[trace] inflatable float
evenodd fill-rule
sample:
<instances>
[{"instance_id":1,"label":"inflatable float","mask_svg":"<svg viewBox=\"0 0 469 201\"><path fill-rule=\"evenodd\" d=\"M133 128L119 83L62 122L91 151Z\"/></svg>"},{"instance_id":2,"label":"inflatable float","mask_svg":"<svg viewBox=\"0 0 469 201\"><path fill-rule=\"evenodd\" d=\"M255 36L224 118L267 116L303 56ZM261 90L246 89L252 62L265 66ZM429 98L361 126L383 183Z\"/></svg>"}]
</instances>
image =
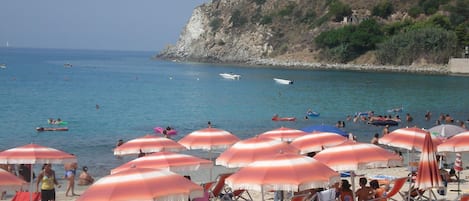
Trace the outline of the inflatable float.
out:
<instances>
[{"instance_id":1,"label":"inflatable float","mask_svg":"<svg viewBox=\"0 0 469 201\"><path fill-rule=\"evenodd\" d=\"M320 115L320 113L316 112L312 112L310 111L306 113L307 116L312 117L319 117Z\"/></svg>"},{"instance_id":2,"label":"inflatable float","mask_svg":"<svg viewBox=\"0 0 469 201\"><path fill-rule=\"evenodd\" d=\"M68 131L68 127L38 127L37 126L36 131L40 132L47 131Z\"/></svg>"},{"instance_id":3,"label":"inflatable float","mask_svg":"<svg viewBox=\"0 0 469 201\"><path fill-rule=\"evenodd\" d=\"M282 117L274 116L273 118L272 116L272 121L294 121L297 119L294 117Z\"/></svg>"},{"instance_id":4,"label":"inflatable float","mask_svg":"<svg viewBox=\"0 0 469 201\"><path fill-rule=\"evenodd\" d=\"M155 134L164 134L162 133L166 130L166 134L169 135L175 135L177 134L177 130L176 130L172 128L168 128L170 129L166 128L167 129L161 127L156 127L152 130L154 130Z\"/></svg>"},{"instance_id":5,"label":"inflatable float","mask_svg":"<svg viewBox=\"0 0 469 201\"><path fill-rule=\"evenodd\" d=\"M368 124L374 125L377 126L387 126L385 125L393 126L397 126L398 124L398 122L393 120L373 120L368 122Z\"/></svg>"}]
</instances>

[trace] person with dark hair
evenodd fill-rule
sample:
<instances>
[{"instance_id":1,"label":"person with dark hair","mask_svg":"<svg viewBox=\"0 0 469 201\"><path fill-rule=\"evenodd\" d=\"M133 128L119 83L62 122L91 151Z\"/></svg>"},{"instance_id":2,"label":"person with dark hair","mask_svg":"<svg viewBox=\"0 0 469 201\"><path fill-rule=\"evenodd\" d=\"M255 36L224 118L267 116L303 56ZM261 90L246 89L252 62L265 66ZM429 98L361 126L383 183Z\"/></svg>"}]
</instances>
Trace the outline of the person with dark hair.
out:
<instances>
[{"instance_id":1,"label":"person with dark hair","mask_svg":"<svg viewBox=\"0 0 469 201\"><path fill-rule=\"evenodd\" d=\"M22 179L29 183L30 181L31 183L31 165L29 164L20 164L18 168L18 176ZM33 174L33 179L34 177L34 172Z\"/></svg>"},{"instance_id":2,"label":"person with dark hair","mask_svg":"<svg viewBox=\"0 0 469 201\"><path fill-rule=\"evenodd\" d=\"M374 197L377 198L383 198L383 199L379 199L379 201L384 201L388 200L385 198L384 199L385 195L386 190L385 189L380 187L378 180L371 180L370 182L370 186L374 191Z\"/></svg>"},{"instance_id":3,"label":"person with dark hair","mask_svg":"<svg viewBox=\"0 0 469 201\"><path fill-rule=\"evenodd\" d=\"M361 177L359 180L359 182L360 188L356 191L357 199L359 201L366 201L370 199L373 199L374 195L373 190L371 187L367 186L367 182L368 182L366 178L365 177Z\"/></svg>"},{"instance_id":4,"label":"person with dark hair","mask_svg":"<svg viewBox=\"0 0 469 201\"><path fill-rule=\"evenodd\" d=\"M61 186L57 181L55 174L55 171L52 169L51 164L44 164L36 182L36 192L39 192L39 188L41 191L41 200L44 201L55 201L56 197L55 187L56 185L59 189Z\"/></svg>"},{"instance_id":5,"label":"person with dark hair","mask_svg":"<svg viewBox=\"0 0 469 201\"><path fill-rule=\"evenodd\" d=\"M93 183L94 182L94 178L88 173L88 168L87 166L83 166L82 169L82 171L79 177L79 180L78 185L89 185Z\"/></svg>"},{"instance_id":6,"label":"person with dark hair","mask_svg":"<svg viewBox=\"0 0 469 201\"><path fill-rule=\"evenodd\" d=\"M350 188L351 186L348 181L349 180L341 180L340 188L339 193L339 197L340 201L353 201L353 192Z\"/></svg>"}]
</instances>

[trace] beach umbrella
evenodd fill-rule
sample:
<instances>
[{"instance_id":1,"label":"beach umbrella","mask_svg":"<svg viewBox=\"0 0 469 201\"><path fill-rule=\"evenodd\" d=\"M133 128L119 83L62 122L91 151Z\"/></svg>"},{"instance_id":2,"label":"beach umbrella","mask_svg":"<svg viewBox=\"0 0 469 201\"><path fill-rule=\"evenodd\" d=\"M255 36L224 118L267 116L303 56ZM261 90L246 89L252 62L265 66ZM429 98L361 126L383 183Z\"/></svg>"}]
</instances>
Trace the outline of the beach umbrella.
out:
<instances>
[{"instance_id":1,"label":"beach umbrella","mask_svg":"<svg viewBox=\"0 0 469 201\"><path fill-rule=\"evenodd\" d=\"M317 153L313 158L325 164L333 169L337 171L352 171L351 177L353 192L355 192L354 177L353 171L357 170L373 168L389 167L393 167L402 165L401 158L396 154L390 151L373 144L367 143L344 143L344 144L325 149Z\"/></svg>"},{"instance_id":2,"label":"beach umbrella","mask_svg":"<svg viewBox=\"0 0 469 201\"><path fill-rule=\"evenodd\" d=\"M397 129L384 136L379 139L379 144L382 144L394 147L397 147L413 151L415 150L420 151L422 150L425 137L428 131L415 127L409 128L403 128ZM432 136L431 139L435 145L441 144L442 140L435 136Z\"/></svg>"},{"instance_id":3,"label":"beach umbrella","mask_svg":"<svg viewBox=\"0 0 469 201\"><path fill-rule=\"evenodd\" d=\"M345 137L348 137L348 133L334 126L328 125L313 125L311 126L305 127L300 130L310 133L313 132L330 132L339 134Z\"/></svg>"},{"instance_id":4,"label":"beach umbrella","mask_svg":"<svg viewBox=\"0 0 469 201\"><path fill-rule=\"evenodd\" d=\"M432 135L437 136L444 138L448 138L457 134L458 134L468 130L462 127L450 124L442 124L433 127L427 130L432 134Z\"/></svg>"},{"instance_id":5,"label":"beach umbrella","mask_svg":"<svg viewBox=\"0 0 469 201\"><path fill-rule=\"evenodd\" d=\"M460 133L453 136L437 146L437 151L440 152L468 152L469 150L469 131L465 131L467 132Z\"/></svg>"},{"instance_id":6,"label":"beach umbrella","mask_svg":"<svg viewBox=\"0 0 469 201\"><path fill-rule=\"evenodd\" d=\"M203 197L203 187L189 180L182 176L168 170L160 169L136 168L131 168L114 174L103 177L91 185L76 201L117 201L140 200L154 200L163 201L186 200L199 197Z\"/></svg>"},{"instance_id":7,"label":"beach umbrella","mask_svg":"<svg viewBox=\"0 0 469 201\"><path fill-rule=\"evenodd\" d=\"M254 162L245 167L241 168L226 179L226 184L234 190L242 189L259 191L262 195L262 200L264 200L263 192L272 191L300 191L313 188L325 188L334 183L339 181L340 177L339 173L338 173L326 165L312 158L296 154L284 153L278 153L271 156L270 159Z\"/></svg>"},{"instance_id":8,"label":"beach umbrella","mask_svg":"<svg viewBox=\"0 0 469 201\"><path fill-rule=\"evenodd\" d=\"M198 149L207 150L209 153L209 159L212 160L212 151L219 149L225 149L229 147L240 140L238 137L225 130L210 127L194 131L188 134L177 142L184 146L188 149ZM210 180L212 180L212 169L210 172Z\"/></svg>"},{"instance_id":9,"label":"beach umbrella","mask_svg":"<svg viewBox=\"0 0 469 201\"><path fill-rule=\"evenodd\" d=\"M164 151L169 151L174 152L183 151L187 149L177 142L167 138L159 136L151 135L145 135L145 136L133 139L126 142L119 146L114 149L114 155L122 156L123 155L132 155L139 154L141 150L144 153L150 153Z\"/></svg>"},{"instance_id":10,"label":"beach umbrella","mask_svg":"<svg viewBox=\"0 0 469 201\"><path fill-rule=\"evenodd\" d=\"M301 154L304 154L312 152L317 152L322 150L325 148L335 146L343 143L349 139L337 133L325 132L313 132L313 133L302 136L293 140L290 144L295 147L299 149Z\"/></svg>"},{"instance_id":11,"label":"beach umbrella","mask_svg":"<svg viewBox=\"0 0 469 201\"><path fill-rule=\"evenodd\" d=\"M294 129L285 127L281 127L276 129L265 132L259 135L259 137L263 138L265 137L277 139L282 141L286 141L289 142L295 139L296 138L306 135L307 133L301 130Z\"/></svg>"},{"instance_id":12,"label":"beach umbrella","mask_svg":"<svg viewBox=\"0 0 469 201\"><path fill-rule=\"evenodd\" d=\"M5 150L0 153L0 164L31 164L31 181L33 181L33 169L34 164L43 163L57 164L68 163L73 163L77 162L76 158L74 155L52 148L43 146L36 144L31 143L26 145L21 146ZM33 182L30 182L30 200L32 200L32 196L33 188L32 186Z\"/></svg>"},{"instance_id":13,"label":"beach umbrella","mask_svg":"<svg viewBox=\"0 0 469 201\"><path fill-rule=\"evenodd\" d=\"M200 168L210 168L214 165L212 161L200 158L190 155L183 154L170 152L157 152L133 160L126 163L118 167L111 170L111 175L119 172L133 167L144 168L163 169L167 169L173 171L192 171L197 170Z\"/></svg>"},{"instance_id":14,"label":"beach umbrella","mask_svg":"<svg viewBox=\"0 0 469 201\"><path fill-rule=\"evenodd\" d=\"M286 143L276 139L270 138L262 138L258 136L239 141L223 152L219 156L216 160L216 165L222 165L229 168L242 167L246 166L251 163L257 161L261 160L268 159L272 156L281 152L287 153L298 154L299 150L292 146Z\"/></svg>"},{"instance_id":15,"label":"beach umbrella","mask_svg":"<svg viewBox=\"0 0 469 201\"><path fill-rule=\"evenodd\" d=\"M21 179L7 171L0 168L0 192L2 192L6 190L10 190L17 191L21 190L22 186L27 184L27 182Z\"/></svg>"},{"instance_id":16,"label":"beach umbrella","mask_svg":"<svg viewBox=\"0 0 469 201\"><path fill-rule=\"evenodd\" d=\"M443 185L436 158L436 147L433 143L430 133L427 133L425 137L422 151L419 163L418 170L415 183L415 188L422 190L425 190L433 188L443 187ZM430 199L431 201L431 193L429 193Z\"/></svg>"}]
</instances>

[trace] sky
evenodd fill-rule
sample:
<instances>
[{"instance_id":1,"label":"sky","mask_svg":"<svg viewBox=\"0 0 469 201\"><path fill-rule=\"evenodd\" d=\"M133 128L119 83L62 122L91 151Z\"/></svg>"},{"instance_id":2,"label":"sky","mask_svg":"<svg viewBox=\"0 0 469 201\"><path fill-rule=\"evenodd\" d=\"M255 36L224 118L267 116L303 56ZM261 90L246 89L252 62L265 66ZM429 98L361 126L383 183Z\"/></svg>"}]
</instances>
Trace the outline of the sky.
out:
<instances>
[{"instance_id":1,"label":"sky","mask_svg":"<svg viewBox=\"0 0 469 201\"><path fill-rule=\"evenodd\" d=\"M175 44L181 32L188 21L195 7L210 0L1 0L0 5L2 9L0 13L0 47L5 47L7 43L12 47L54 48L75 49L129 50L159 51L171 44Z\"/></svg>"}]
</instances>

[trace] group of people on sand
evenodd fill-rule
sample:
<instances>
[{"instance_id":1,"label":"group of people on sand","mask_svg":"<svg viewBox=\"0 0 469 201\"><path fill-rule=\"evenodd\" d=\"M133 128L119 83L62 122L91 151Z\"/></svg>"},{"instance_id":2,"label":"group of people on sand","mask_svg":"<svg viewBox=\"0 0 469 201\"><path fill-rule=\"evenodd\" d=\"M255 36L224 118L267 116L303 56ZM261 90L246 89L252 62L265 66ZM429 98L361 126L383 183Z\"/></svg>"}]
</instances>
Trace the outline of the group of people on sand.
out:
<instances>
[{"instance_id":1,"label":"group of people on sand","mask_svg":"<svg viewBox=\"0 0 469 201\"><path fill-rule=\"evenodd\" d=\"M41 170L37 176L37 180L34 171L31 176L31 164L22 164L18 165L18 170L16 173L15 165L8 164L8 169L12 174L16 175L21 179L28 183L32 182L36 179L35 184L36 184L36 192L41 192L41 200L56 200L56 195L55 188L61 188L51 164L43 164ZM65 172L63 177L67 182L66 196L78 196L74 190L76 175L77 163L68 163L64 165L64 170ZM88 166L82 166L82 171L78 178L78 185L90 185L94 182L94 178L88 173ZM0 199L2 199L6 192L2 192Z\"/></svg>"}]
</instances>

